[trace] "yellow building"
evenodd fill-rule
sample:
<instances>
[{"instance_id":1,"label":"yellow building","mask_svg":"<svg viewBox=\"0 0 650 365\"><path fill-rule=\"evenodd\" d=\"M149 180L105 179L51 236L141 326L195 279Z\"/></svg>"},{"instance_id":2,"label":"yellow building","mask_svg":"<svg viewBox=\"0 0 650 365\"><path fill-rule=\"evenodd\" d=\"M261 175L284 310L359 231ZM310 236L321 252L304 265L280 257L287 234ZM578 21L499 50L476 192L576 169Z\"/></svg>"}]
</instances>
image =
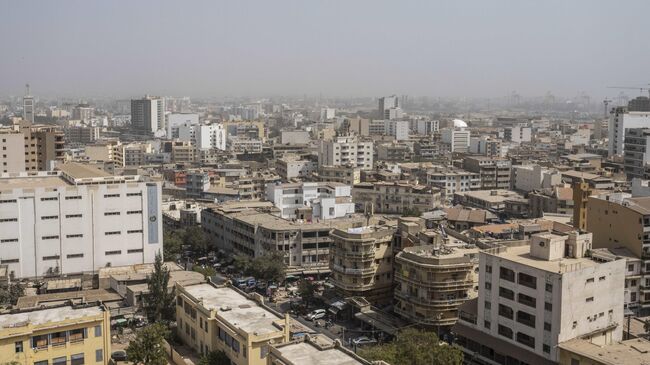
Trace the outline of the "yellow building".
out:
<instances>
[{"instance_id":1,"label":"yellow building","mask_svg":"<svg viewBox=\"0 0 650 365\"><path fill-rule=\"evenodd\" d=\"M40 309L0 315L0 364L15 362L28 365L101 364L108 364L111 352L110 317L110 312L101 306L66 306L44 309Z\"/></svg>"},{"instance_id":2,"label":"yellow building","mask_svg":"<svg viewBox=\"0 0 650 365\"><path fill-rule=\"evenodd\" d=\"M191 347L199 353L203 354L212 351L224 351L234 365L265 365L271 345L289 342L290 327L288 314L284 318L267 308L263 303L263 298L258 294L254 293L247 295L235 289L226 286L218 287L211 284L203 284L184 286L177 284L176 289L177 294L176 313L178 328L178 334L184 343Z\"/></svg>"}]
</instances>

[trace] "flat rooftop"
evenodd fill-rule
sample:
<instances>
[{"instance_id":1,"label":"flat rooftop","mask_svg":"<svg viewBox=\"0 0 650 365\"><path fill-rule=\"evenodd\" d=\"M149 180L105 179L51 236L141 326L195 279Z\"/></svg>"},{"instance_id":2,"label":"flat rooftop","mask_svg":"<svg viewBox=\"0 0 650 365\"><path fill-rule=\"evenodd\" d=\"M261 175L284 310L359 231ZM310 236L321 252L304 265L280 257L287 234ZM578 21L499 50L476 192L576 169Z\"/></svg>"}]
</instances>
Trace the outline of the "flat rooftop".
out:
<instances>
[{"instance_id":1,"label":"flat rooftop","mask_svg":"<svg viewBox=\"0 0 650 365\"><path fill-rule=\"evenodd\" d=\"M502 202L506 200L519 199L524 199L522 194L509 190L498 189L500 190L479 190L473 191L457 192L456 194L460 196L466 196L494 203Z\"/></svg>"},{"instance_id":2,"label":"flat rooftop","mask_svg":"<svg viewBox=\"0 0 650 365\"><path fill-rule=\"evenodd\" d=\"M77 319L92 316L102 315L103 311L100 307L93 307L73 309L72 307L67 306L65 307L53 308L21 313L7 314L0 315L0 328L22 327L28 324L36 326L59 322L71 319Z\"/></svg>"},{"instance_id":3,"label":"flat rooftop","mask_svg":"<svg viewBox=\"0 0 650 365\"><path fill-rule=\"evenodd\" d=\"M273 323L281 318L270 311L262 307L257 303L229 287L215 287L209 284L199 284L184 287L184 290L193 297L202 301L202 306L209 310L214 310L218 311L218 315L225 319L230 325L239 328L248 333L255 333L262 335L280 331L281 329Z\"/></svg>"},{"instance_id":4,"label":"flat rooftop","mask_svg":"<svg viewBox=\"0 0 650 365\"><path fill-rule=\"evenodd\" d=\"M92 178L112 176L106 172L100 169L95 166L73 162L69 162L62 165L58 166L58 169L70 176L76 179L87 178Z\"/></svg>"},{"instance_id":5,"label":"flat rooftop","mask_svg":"<svg viewBox=\"0 0 650 365\"><path fill-rule=\"evenodd\" d=\"M283 358L296 365L308 364L313 365L362 365L367 363L362 362L348 353L332 345L328 348L320 348L309 342L304 341L276 347L276 351L280 353ZM322 341L319 337L318 341Z\"/></svg>"},{"instance_id":6,"label":"flat rooftop","mask_svg":"<svg viewBox=\"0 0 650 365\"><path fill-rule=\"evenodd\" d=\"M567 350L594 360L599 363L617 365L637 365L650 364L650 341L641 338L637 338L605 346L599 346L582 339L575 339L559 344L560 348Z\"/></svg>"},{"instance_id":7,"label":"flat rooftop","mask_svg":"<svg viewBox=\"0 0 650 365\"><path fill-rule=\"evenodd\" d=\"M506 260L535 268L552 273L562 273L579 270L589 267L594 267L600 264L588 258L569 258L565 257L560 260L549 261L530 255L530 244L518 246L510 246L498 253L491 253L489 250L483 251L487 254L493 255Z\"/></svg>"}]
</instances>

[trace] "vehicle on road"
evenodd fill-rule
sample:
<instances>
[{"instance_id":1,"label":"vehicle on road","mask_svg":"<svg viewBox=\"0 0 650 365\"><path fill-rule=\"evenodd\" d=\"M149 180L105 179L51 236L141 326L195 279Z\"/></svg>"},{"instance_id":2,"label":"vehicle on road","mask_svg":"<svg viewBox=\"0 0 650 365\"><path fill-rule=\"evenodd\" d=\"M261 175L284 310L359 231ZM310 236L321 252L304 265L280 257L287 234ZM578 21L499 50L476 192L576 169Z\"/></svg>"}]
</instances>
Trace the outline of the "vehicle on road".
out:
<instances>
[{"instance_id":1,"label":"vehicle on road","mask_svg":"<svg viewBox=\"0 0 650 365\"><path fill-rule=\"evenodd\" d=\"M361 346L369 345L373 345L377 344L377 340L370 338L366 336L361 336L352 340L352 344L358 347Z\"/></svg>"},{"instance_id":2,"label":"vehicle on road","mask_svg":"<svg viewBox=\"0 0 650 365\"><path fill-rule=\"evenodd\" d=\"M117 351L113 351L111 355L111 359L114 361L127 361L127 355L126 351L122 350L115 350Z\"/></svg>"},{"instance_id":3,"label":"vehicle on road","mask_svg":"<svg viewBox=\"0 0 650 365\"><path fill-rule=\"evenodd\" d=\"M307 320L313 321L324 318L326 315L326 310L324 309L316 309L308 314L306 317Z\"/></svg>"}]
</instances>

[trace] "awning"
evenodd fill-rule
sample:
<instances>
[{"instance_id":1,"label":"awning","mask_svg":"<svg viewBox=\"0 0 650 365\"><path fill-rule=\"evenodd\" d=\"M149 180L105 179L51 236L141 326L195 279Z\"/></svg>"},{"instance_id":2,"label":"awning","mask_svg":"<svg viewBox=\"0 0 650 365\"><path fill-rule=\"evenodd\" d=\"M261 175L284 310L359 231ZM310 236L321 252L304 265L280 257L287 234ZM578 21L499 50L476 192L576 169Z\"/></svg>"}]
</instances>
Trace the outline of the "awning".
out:
<instances>
[{"instance_id":1,"label":"awning","mask_svg":"<svg viewBox=\"0 0 650 365\"><path fill-rule=\"evenodd\" d=\"M399 328L384 321L380 318L376 316L377 312L359 312L355 314L356 318L371 326L380 330L390 335L395 335L399 329Z\"/></svg>"}]
</instances>

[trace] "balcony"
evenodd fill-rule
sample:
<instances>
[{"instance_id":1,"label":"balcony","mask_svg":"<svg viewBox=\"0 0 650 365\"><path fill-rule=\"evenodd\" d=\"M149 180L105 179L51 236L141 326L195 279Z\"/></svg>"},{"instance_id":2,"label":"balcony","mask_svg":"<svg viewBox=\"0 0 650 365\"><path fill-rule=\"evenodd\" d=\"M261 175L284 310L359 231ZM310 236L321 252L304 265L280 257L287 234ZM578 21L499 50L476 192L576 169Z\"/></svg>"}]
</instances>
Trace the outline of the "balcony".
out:
<instances>
[{"instance_id":1,"label":"balcony","mask_svg":"<svg viewBox=\"0 0 650 365\"><path fill-rule=\"evenodd\" d=\"M438 281L426 280L421 278L406 276L400 272L396 270L395 275L396 279L417 284L421 287L436 289L442 291L470 289L474 284L471 279L457 280Z\"/></svg>"},{"instance_id":2,"label":"balcony","mask_svg":"<svg viewBox=\"0 0 650 365\"><path fill-rule=\"evenodd\" d=\"M452 309L464 303L468 298L440 299L434 299L424 298L399 291L395 291L395 296L405 301L419 305L424 306L438 308L448 308Z\"/></svg>"},{"instance_id":3,"label":"balcony","mask_svg":"<svg viewBox=\"0 0 650 365\"><path fill-rule=\"evenodd\" d=\"M337 250L331 250L333 255L336 255L344 257L355 258L359 258L363 259L364 258L368 259L376 257L375 256L375 250L369 250L355 251L339 249L335 249Z\"/></svg>"},{"instance_id":4,"label":"balcony","mask_svg":"<svg viewBox=\"0 0 650 365\"><path fill-rule=\"evenodd\" d=\"M374 275L376 268L372 267L364 268L349 268L334 264L330 263L330 269L333 271L338 272L349 275L357 275L361 276L366 275Z\"/></svg>"},{"instance_id":5,"label":"balcony","mask_svg":"<svg viewBox=\"0 0 650 365\"><path fill-rule=\"evenodd\" d=\"M459 317L455 316L436 318L429 318L420 316L415 313L404 310L398 306L394 308L394 312L402 317L407 318L411 321L421 325L430 326L452 326L458 321Z\"/></svg>"}]
</instances>

